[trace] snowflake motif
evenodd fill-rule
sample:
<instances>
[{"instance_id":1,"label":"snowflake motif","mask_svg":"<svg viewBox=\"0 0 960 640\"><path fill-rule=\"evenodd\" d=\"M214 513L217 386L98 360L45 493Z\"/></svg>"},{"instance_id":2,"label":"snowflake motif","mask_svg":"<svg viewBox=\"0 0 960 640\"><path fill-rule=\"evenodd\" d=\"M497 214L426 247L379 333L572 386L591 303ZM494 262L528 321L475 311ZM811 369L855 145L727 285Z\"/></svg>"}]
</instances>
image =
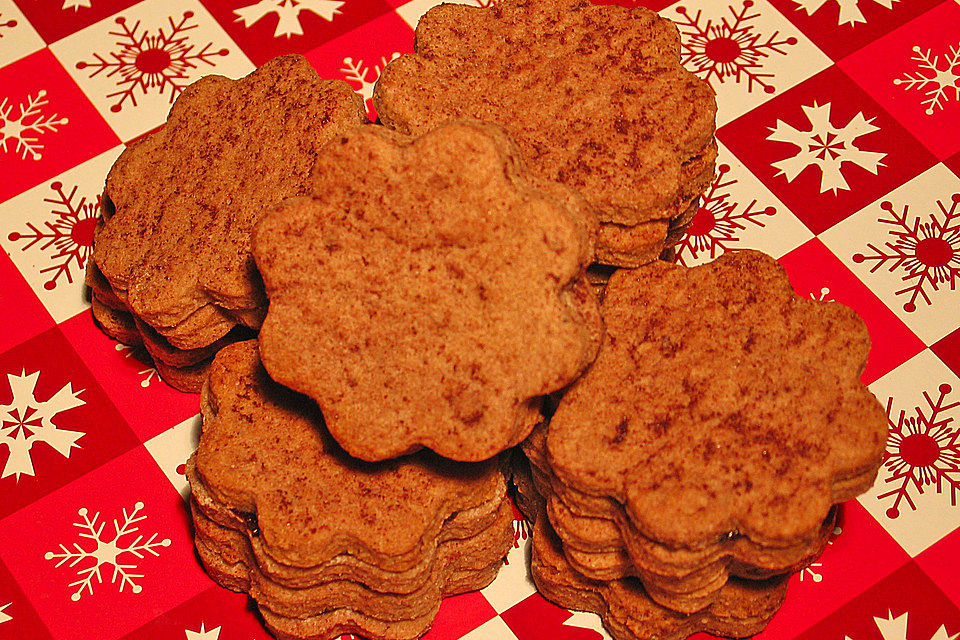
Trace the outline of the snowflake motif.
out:
<instances>
[{"instance_id":1,"label":"snowflake motif","mask_svg":"<svg viewBox=\"0 0 960 640\"><path fill-rule=\"evenodd\" d=\"M799 130L779 119L775 127L771 128L767 140L790 143L799 148L794 156L771 164L780 171L775 175L784 175L789 183L809 166L816 166L821 171L820 194L830 189L835 195L838 189L850 190L842 171L843 164L850 162L876 175L886 153L860 150L854 143L858 137L880 130L873 123L873 118L867 120L860 111L845 126L837 127L830 122L831 102L820 105L814 102L812 106L801 106L811 126L810 130Z\"/></svg>"},{"instance_id":2,"label":"snowflake motif","mask_svg":"<svg viewBox=\"0 0 960 640\"><path fill-rule=\"evenodd\" d=\"M11 28L17 26L17 21L13 19L10 19L5 22L0 22L0 28ZM0 31L0 38L4 37L2 31ZM0 14L0 18L2 18L2 14Z\"/></svg>"},{"instance_id":3,"label":"snowflake motif","mask_svg":"<svg viewBox=\"0 0 960 640\"><path fill-rule=\"evenodd\" d=\"M867 22L859 6L861 0L836 0L839 8L838 25L862 23ZM801 9L805 10L807 15L811 15L817 11L826 4L829 0L795 0L795 4ZM892 9L893 3L899 0L872 0L875 4L880 5L888 9Z\"/></svg>"},{"instance_id":4,"label":"snowflake motif","mask_svg":"<svg viewBox=\"0 0 960 640\"><path fill-rule=\"evenodd\" d=\"M12 396L11 404L0 406L0 445L5 445L9 453L0 478L5 478L13 474L18 482L20 475L34 476L35 472L30 452L36 442L44 442L67 459L78 441L85 433L59 428L54 422L54 418L61 413L86 403L78 397L83 390L74 392L70 381L46 401L40 401L34 394L40 371L28 375L24 370L19 375L7 374L7 380Z\"/></svg>"},{"instance_id":5,"label":"snowflake motif","mask_svg":"<svg viewBox=\"0 0 960 640\"><path fill-rule=\"evenodd\" d=\"M943 216L942 222L938 220L935 214L931 214L928 222L921 223L921 217L914 218L912 225L907 222L908 206L904 205L900 216L894 211L892 203L886 200L879 205L891 218L880 217L877 222L894 226L888 233L897 240L885 243L885 249L868 244L872 254L857 253L853 257L854 263L873 262L872 273L889 262L889 271L902 270L907 273L901 278L908 286L895 292L895 295L909 294L910 298L903 306L904 311L911 313L916 310L916 299L921 296L929 307L931 300L925 288L926 284L935 291L939 290L939 285L949 283L950 289L954 291L960 268L960 192L952 195L952 205L949 212L938 199L937 204Z\"/></svg>"},{"instance_id":6,"label":"snowflake motif","mask_svg":"<svg viewBox=\"0 0 960 640\"><path fill-rule=\"evenodd\" d=\"M187 24L194 14L187 10L176 24L171 16L167 19L171 30L167 34L161 26L154 35L146 31L138 35L140 25L139 21L129 29L125 17L115 18L121 31L111 31L110 35L117 37L116 45L120 49L109 53L109 59L95 53L96 62L77 62L76 67L80 69L92 68L91 79L106 70L106 77L115 77L119 91L107 94L106 98L117 98L117 102L110 107L112 112L119 112L127 98L136 107L136 91L146 95L155 88L160 96L169 88L169 103L173 103L176 98L191 81L187 74L201 62L214 67L213 56L227 56L228 50L211 51L212 43L208 43L201 49L194 51L196 45L188 44L189 37L185 33L196 28L196 24Z\"/></svg>"},{"instance_id":7,"label":"snowflake motif","mask_svg":"<svg viewBox=\"0 0 960 640\"><path fill-rule=\"evenodd\" d=\"M6 609L11 606L12 603L8 603L0 606L0 624L13 620L13 617L6 613L5 612Z\"/></svg>"},{"instance_id":8,"label":"snowflake motif","mask_svg":"<svg viewBox=\"0 0 960 640\"><path fill-rule=\"evenodd\" d=\"M734 179L724 180L724 175L730 171L730 165L722 164L718 168L718 173L713 182L701 199L699 208L682 240L676 246L676 261L685 266L691 266L696 261L703 261L708 258L712 260L724 252L732 249L732 245L738 241L737 232L746 228L743 223L749 223L761 227L766 226L758 217L775 215L776 211L772 206L762 209L754 209L758 201L754 200L738 213L738 203L731 201L731 194L724 190L738 181Z\"/></svg>"},{"instance_id":9,"label":"snowflake motif","mask_svg":"<svg viewBox=\"0 0 960 640\"><path fill-rule=\"evenodd\" d=\"M344 57L343 62L344 66L339 70L350 83L359 83L355 90L364 100L369 112L373 112L372 101L375 86L384 66L401 55L395 51L389 58L381 57L381 64L372 66L372 78L367 79L371 74L371 68L366 66L360 58L355 63L352 57Z\"/></svg>"},{"instance_id":10,"label":"snowflake motif","mask_svg":"<svg viewBox=\"0 0 960 640\"><path fill-rule=\"evenodd\" d=\"M36 136L46 132L56 132L57 127L69 123L67 118L60 118L55 114L48 116L42 115L42 108L48 104L46 90L40 90L34 99L27 95L26 102L18 104L19 116L12 117L13 106L9 105L6 96L0 103L0 148L5 152L11 151L8 147L8 141L16 141L16 146L12 151L20 154L22 159L26 159L28 155L34 160L39 160L41 156L40 152L43 148Z\"/></svg>"},{"instance_id":11,"label":"snowflake motif","mask_svg":"<svg viewBox=\"0 0 960 640\"><path fill-rule=\"evenodd\" d=\"M158 374L157 370L153 367L149 367L142 369L136 373L142 377L140 384L141 388L146 388L157 378ZM123 352L125 358L132 357L140 362L145 355L149 356L140 350L136 351L128 345L117 343L114 348L119 352Z\"/></svg>"},{"instance_id":12,"label":"snowflake motif","mask_svg":"<svg viewBox=\"0 0 960 640\"><path fill-rule=\"evenodd\" d=\"M144 578L144 574L134 574L129 571L138 568L135 562L122 563L119 557L128 554L142 560L146 553L159 557L158 547L168 547L171 543L170 539L157 540L158 534L154 533L145 542L143 535L137 535L133 540L128 539L140 529L135 524L144 520L146 516L138 514L144 506L144 502L137 502L129 514L124 507L122 525L119 519L114 519L113 524L115 535L109 541L102 536L106 522L99 522L99 511L90 518L88 509L84 507L78 510L80 520L73 525L81 530L77 537L94 542L94 548L86 549L78 542L73 542L73 550L60 543L60 552L45 552L45 560L55 560L57 568L68 562L71 568L81 564L88 565L78 568L76 574L79 579L68 586L78 588L71 596L71 600L79 601L84 590L93 595L93 583L102 584L101 566L108 565L114 567L110 584L118 584L118 591L122 593L127 585L134 594L142 592L142 586L135 583L135 579Z\"/></svg>"},{"instance_id":13,"label":"snowflake motif","mask_svg":"<svg viewBox=\"0 0 960 640\"><path fill-rule=\"evenodd\" d=\"M68 195L64 192L62 182L56 181L49 186L58 196L52 199L46 197L43 201L54 205L50 212L55 218L53 222L48 221L44 222L46 229L40 229L32 223L27 223L29 233L11 232L8 236L10 241L27 241L21 249L25 251L37 244L43 242L39 249L45 251L52 248L50 259L55 265L40 270L40 274L52 272L52 278L44 283L44 289L51 290L55 288L60 277L65 276L68 283L73 284L73 277L70 267L74 262L78 272L82 272L92 249L94 231L96 226L100 202L100 195L90 202L84 197L73 203L78 189L75 185Z\"/></svg>"},{"instance_id":14,"label":"snowflake motif","mask_svg":"<svg viewBox=\"0 0 960 640\"><path fill-rule=\"evenodd\" d=\"M932 49L927 49L924 53L918 45L913 47L915 55L910 58L915 62L918 70L915 74L905 73L902 78L897 78L893 80L894 85L904 85L906 89L916 89L924 91L925 98L920 104L927 106L925 113L930 116L938 109L944 109L944 103L950 100L947 94L948 90L952 90L954 99L960 100L960 43L955 47L951 45L949 57L945 55L941 66L940 57L931 55Z\"/></svg>"},{"instance_id":15,"label":"snowflake motif","mask_svg":"<svg viewBox=\"0 0 960 640\"><path fill-rule=\"evenodd\" d=\"M812 292L808 294L808 297L813 300L820 302L831 302L835 301L828 287L823 287L817 292Z\"/></svg>"},{"instance_id":16,"label":"snowflake motif","mask_svg":"<svg viewBox=\"0 0 960 640\"><path fill-rule=\"evenodd\" d=\"M822 562L813 562L799 572L799 581L803 582L807 576L814 583L819 583L823 581ZM833 530L826 545L833 545L837 536L842 533L842 528L838 525Z\"/></svg>"},{"instance_id":17,"label":"snowflake motif","mask_svg":"<svg viewBox=\"0 0 960 640\"><path fill-rule=\"evenodd\" d=\"M209 630L205 630L205 624L202 622L199 631L185 630L186 640L219 640L221 628L221 626L218 626Z\"/></svg>"},{"instance_id":18,"label":"snowflake motif","mask_svg":"<svg viewBox=\"0 0 960 640\"><path fill-rule=\"evenodd\" d=\"M327 21L332 21L335 16L341 13L340 8L345 2L339 0L259 0L258 2L233 10L238 22L242 22L244 27L248 28L269 14L274 12L279 19L274 34L274 38L284 36L288 38L292 35L303 35L303 29L298 15L303 11L307 11Z\"/></svg>"},{"instance_id":19,"label":"snowflake motif","mask_svg":"<svg viewBox=\"0 0 960 640\"><path fill-rule=\"evenodd\" d=\"M81 8L90 8L92 4L92 0L64 0L62 7L62 10L72 9L76 12Z\"/></svg>"},{"instance_id":20,"label":"snowflake motif","mask_svg":"<svg viewBox=\"0 0 960 640\"><path fill-rule=\"evenodd\" d=\"M889 609L886 618L878 617L874 617L875 624L883 640L907 640L907 632L908 616L909 612L905 612L896 618ZM948 635L945 625L941 625L929 640L955 640L960 637L960 633L952 635ZM844 635L844 640L854 640L848 636Z\"/></svg>"},{"instance_id":21,"label":"snowflake motif","mask_svg":"<svg viewBox=\"0 0 960 640\"><path fill-rule=\"evenodd\" d=\"M911 489L922 495L924 488L935 485L938 495L945 487L950 490L952 506L956 506L960 487L960 432L950 426L954 418L945 414L960 405L960 401L946 402L946 397L952 390L949 384L941 384L938 389L940 395L934 401L928 393L923 394L930 411L926 414L920 406L914 407L916 415L908 417L901 409L896 424L891 417L893 398L888 399L886 410L890 429L883 465L889 475L884 482L895 487L878 496L878 501L894 496L894 501L885 514L892 519L899 517L901 502L905 501L915 512L916 506L910 494Z\"/></svg>"},{"instance_id":22,"label":"snowflake motif","mask_svg":"<svg viewBox=\"0 0 960 640\"><path fill-rule=\"evenodd\" d=\"M748 14L748 9L754 5L751 0L744 0L742 9L738 12L731 6L732 21L724 17L715 25L711 19L700 25L702 10L692 17L686 7L678 7L676 11L684 17L678 24L682 37L681 63L692 67L692 71L708 82L714 76L721 85L724 80L731 77L739 84L744 76L747 81L747 91L752 92L755 83L763 88L766 93L773 93L776 89L765 80L774 76L769 73L761 73L762 61L773 53L785 55L784 45L797 45L796 37L777 40L779 32L775 32L763 42L761 33L754 33L754 26L748 23L761 15L758 13Z\"/></svg>"}]
</instances>

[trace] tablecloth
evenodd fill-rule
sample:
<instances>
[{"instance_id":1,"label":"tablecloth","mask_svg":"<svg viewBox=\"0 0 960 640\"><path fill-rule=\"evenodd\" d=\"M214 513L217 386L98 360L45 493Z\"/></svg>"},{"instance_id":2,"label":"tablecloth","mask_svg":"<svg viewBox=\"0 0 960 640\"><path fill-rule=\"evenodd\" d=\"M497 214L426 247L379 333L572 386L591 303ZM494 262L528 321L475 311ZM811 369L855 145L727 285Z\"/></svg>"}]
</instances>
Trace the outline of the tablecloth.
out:
<instances>
[{"instance_id":1,"label":"tablecloth","mask_svg":"<svg viewBox=\"0 0 960 640\"><path fill-rule=\"evenodd\" d=\"M198 437L197 396L173 392L139 354L105 337L94 325L83 281L105 174L126 145L161 125L172 102L187 84L209 72L238 78L277 54L301 51L324 77L345 79L369 102L378 73L389 60L412 49L413 27L434 0L0 0L0 378L0 638L22 640L265 640L268 636L245 597L220 589L204 574L192 549L183 466ZM786 603L761 637L765 640L946 640L960 637L960 297L956 287L960 265L960 4L952 0L684 0L644 3L679 24L683 64L713 85L718 95L719 169L676 259L691 266L738 248L758 248L781 260L800 295L848 304L866 320L874 346L863 378L886 409L890 427L886 456L873 490L845 506L823 558L791 579ZM599 618L554 607L535 593L525 568L529 531L518 520L515 547L498 579L488 589L446 600L428 639L585 639L601 637Z\"/></svg>"}]
</instances>

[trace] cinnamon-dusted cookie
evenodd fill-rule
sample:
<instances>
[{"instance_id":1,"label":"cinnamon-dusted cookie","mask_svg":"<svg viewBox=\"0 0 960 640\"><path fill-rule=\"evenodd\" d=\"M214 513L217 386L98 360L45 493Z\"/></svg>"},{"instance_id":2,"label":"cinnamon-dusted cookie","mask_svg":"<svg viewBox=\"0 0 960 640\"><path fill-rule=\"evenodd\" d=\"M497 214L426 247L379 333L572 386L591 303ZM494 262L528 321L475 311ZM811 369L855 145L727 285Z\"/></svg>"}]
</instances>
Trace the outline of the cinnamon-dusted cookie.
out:
<instances>
[{"instance_id":1,"label":"cinnamon-dusted cookie","mask_svg":"<svg viewBox=\"0 0 960 640\"><path fill-rule=\"evenodd\" d=\"M724 586L713 604L707 608L692 614L679 613L659 605L646 594L641 583L630 579L606 581L591 580L574 571L563 554L562 546L545 518L538 518L534 526L532 546L531 573L538 590L547 599L565 608L590 611L600 615L605 627L616 640L681 640L701 631L723 636L739 638L754 635L763 629L782 604L787 584L785 576L764 581L733 580Z\"/></svg>"},{"instance_id":2,"label":"cinnamon-dusted cookie","mask_svg":"<svg viewBox=\"0 0 960 640\"><path fill-rule=\"evenodd\" d=\"M267 624L283 637L325 638L351 632L374 638L415 638L427 630L443 595L484 586L492 579L513 541L512 518L498 459L472 464L455 464L427 452L374 465L349 457L329 436L314 402L271 381L261 366L253 340L228 345L216 355L202 397L203 428L199 447L189 466L199 545L212 576L230 588L248 591L257 599ZM213 521L227 514L227 524ZM399 591L389 591L388 585L400 585ZM495 506L488 519L487 505Z\"/></svg>"},{"instance_id":3,"label":"cinnamon-dusted cookie","mask_svg":"<svg viewBox=\"0 0 960 640\"><path fill-rule=\"evenodd\" d=\"M259 341L264 365L274 379L317 400L332 435L352 456L381 461L425 446L448 458L470 461L486 459L522 440L538 420L541 397L568 384L593 360L602 330L596 300L584 277L596 226L584 212L583 201L570 190L553 187L543 190L527 179L516 148L498 126L474 122L450 122L416 140L379 127L360 128L342 136L323 151L312 187L314 197L293 199L264 217L254 233L253 250L271 302Z\"/></svg>"},{"instance_id":4,"label":"cinnamon-dusted cookie","mask_svg":"<svg viewBox=\"0 0 960 640\"><path fill-rule=\"evenodd\" d=\"M320 79L302 56L284 56L270 61L248 76L236 81L218 76L207 76L185 89L172 108L165 127L128 147L116 162L106 180L103 226L96 233L93 260L109 283L111 291L140 319L167 339L174 348L186 350L209 346L236 325L259 326L266 303L249 251L249 233L265 209L275 206L282 198L302 194L315 165L317 151L328 140L367 121L362 101L345 82Z\"/></svg>"},{"instance_id":5,"label":"cinnamon-dusted cookie","mask_svg":"<svg viewBox=\"0 0 960 640\"><path fill-rule=\"evenodd\" d=\"M451 118L476 118L501 124L517 142L533 173L575 188L590 202L601 222L626 226L677 218L712 179L716 148L714 140L716 104L711 87L679 64L680 40L675 24L644 8L593 4L587 0L505 0L487 9L447 3L433 8L422 17L416 31L415 52L398 58L386 66L375 88L374 102L382 123L404 133L420 134ZM622 247L607 248L602 235L597 257L615 264L638 265L664 249L665 233L655 240L659 247L625 254Z\"/></svg>"},{"instance_id":6,"label":"cinnamon-dusted cookie","mask_svg":"<svg viewBox=\"0 0 960 640\"><path fill-rule=\"evenodd\" d=\"M659 262L636 270L620 270L610 278L602 305L607 332L596 362L562 399L546 435L549 466L561 484L577 491L562 494L570 507L592 506L576 497L579 491L623 506L591 514L614 519L639 574L667 590L663 576L685 577L708 565L750 576L797 569L817 552L832 505L854 497L871 486L881 460L887 431L884 410L859 380L870 346L864 323L848 307L798 297L775 260L754 251L726 254L713 263L691 269Z\"/></svg>"}]
</instances>

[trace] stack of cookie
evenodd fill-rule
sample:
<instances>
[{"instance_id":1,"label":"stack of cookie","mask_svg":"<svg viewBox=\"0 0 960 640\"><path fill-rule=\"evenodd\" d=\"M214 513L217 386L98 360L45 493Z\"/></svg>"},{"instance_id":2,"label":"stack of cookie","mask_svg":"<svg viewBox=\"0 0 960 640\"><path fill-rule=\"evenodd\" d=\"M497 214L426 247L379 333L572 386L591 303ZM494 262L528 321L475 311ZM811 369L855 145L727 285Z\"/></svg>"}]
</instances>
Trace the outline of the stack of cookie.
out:
<instances>
[{"instance_id":1,"label":"stack of cookie","mask_svg":"<svg viewBox=\"0 0 960 640\"><path fill-rule=\"evenodd\" d=\"M326 639L353 632L371 640L416 638L428 630L444 596L480 588L492 581L513 541L513 511L507 495L501 452L523 440L539 420L542 397L572 382L595 357L602 331L597 303L584 278L595 230L579 196L555 185L543 188L521 168L516 148L498 127L476 122L451 122L416 140L373 125L344 133L322 153L307 196L291 199L264 216L254 231L252 247L270 302L259 340L225 346L214 358L202 395L203 428L199 448L188 466L197 550L210 575L225 587L249 593L277 638Z\"/></svg>"},{"instance_id":2,"label":"stack of cookie","mask_svg":"<svg viewBox=\"0 0 960 640\"><path fill-rule=\"evenodd\" d=\"M344 453L323 429L323 418L312 403L270 380L259 361L256 342L247 340L222 349L213 363L203 404L203 434L199 449L188 466L198 553L213 578L229 588L248 592L257 602L268 628L279 638L327 638L353 632L369 639L418 637L429 628L443 596L481 588L493 579L513 541L513 516L498 460L457 465L425 453L380 465L363 464Z\"/></svg>"},{"instance_id":3,"label":"stack of cookie","mask_svg":"<svg viewBox=\"0 0 960 640\"><path fill-rule=\"evenodd\" d=\"M383 125L417 136L452 118L475 118L500 124L516 141L527 164L536 175L577 189L587 199L600 225L595 260L606 265L637 266L653 260L679 240L697 211L698 197L713 179L716 154L714 94L708 84L681 67L679 32L673 23L644 8L593 4L587 0L504 0L489 8L450 4L434 7L421 18L416 31L415 53L401 56L386 66L375 88L374 103Z\"/></svg>"},{"instance_id":4,"label":"stack of cookie","mask_svg":"<svg viewBox=\"0 0 960 640\"><path fill-rule=\"evenodd\" d=\"M748 606L739 622L702 627L732 634L756 633L773 613L786 575L805 567L821 552L834 523L835 505L867 490L875 478L884 450L887 423L881 406L859 381L870 346L864 325L850 308L797 297L778 263L763 254L744 250L692 270L660 262L639 269L617 271L608 282L602 308L607 332L597 360L560 400L553 417L522 445L533 481L520 482L526 508L542 515L536 521L544 531L534 540L533 573L540 590L563 606L597 611L614 630L632 615L619 610L628 591L644 613L653 605L680 616L714 616L715 608L756 596L766 609Z\"/></svg>"},{"instance_id":5,"label":"stack of cookie","mask_svg":"<svg viewBox=\"0 0 960 640\"><path fill-rule=\"evenodd\" d=\"M154 360L161 376L175 388L198 392L212 355L222 346L245 335L241 328L258 329L267 305L249 248L250 231L263 212L286 197L302 194L315 167L316 154L326 141L367 122L363 103L346 82L321 79L301 56L283 56L267 63L239 82L210 75L189 86L177 100L163 129L128 146L107 177L101 217L86 280L92 291L93 311L103 330L126 344L143 344Z\"/></svg>"}]
</instances>

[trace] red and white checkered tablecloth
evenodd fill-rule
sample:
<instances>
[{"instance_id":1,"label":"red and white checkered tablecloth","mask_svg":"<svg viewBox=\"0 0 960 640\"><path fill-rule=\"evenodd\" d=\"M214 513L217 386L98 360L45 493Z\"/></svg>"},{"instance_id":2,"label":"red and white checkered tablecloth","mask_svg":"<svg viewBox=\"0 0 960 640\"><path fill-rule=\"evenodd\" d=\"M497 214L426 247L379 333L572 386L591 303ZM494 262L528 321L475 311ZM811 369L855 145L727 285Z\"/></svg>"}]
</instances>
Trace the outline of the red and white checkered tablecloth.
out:
<instances>
[{"instance_id":1,"label":"red and white checkered tablecloth","mask_svg":"<svg viewBox=\"0 0 960 640\"><path fill-rule=\"evenodd\" d=\"M268 637L244 597L219 588L203 573L194 554L184 500L183 464L198 438L197 397L172 391L130 350L106 338L92 322L82 281L104 176L126 144L161 125L172 101L186 84L209 72L238 78L279 53L302 51L323 76L346 79L368 100L382 65L412 48L413 25L436 0L0 0L0 439L0 638L23 640L264 640ZM960 636L960 384L960 219L960 4L954 0L685 0L646 3L680 25L684 63L718 90L719 170L677 258L689 266L743 246L764 250L782 261L800 295L851 305L867 322L874 346L864 380L888 410L890 433L886 458L874 489L844 507L836 535L819 562L793 577L785 606L761 637L765 640L951 640ZM598 617L559 609L536 596L525 567L527 531L518 526L517 547L493 586L445 601L429 639L585 639L602 637Z\"/></svg>"}]
</instances>

